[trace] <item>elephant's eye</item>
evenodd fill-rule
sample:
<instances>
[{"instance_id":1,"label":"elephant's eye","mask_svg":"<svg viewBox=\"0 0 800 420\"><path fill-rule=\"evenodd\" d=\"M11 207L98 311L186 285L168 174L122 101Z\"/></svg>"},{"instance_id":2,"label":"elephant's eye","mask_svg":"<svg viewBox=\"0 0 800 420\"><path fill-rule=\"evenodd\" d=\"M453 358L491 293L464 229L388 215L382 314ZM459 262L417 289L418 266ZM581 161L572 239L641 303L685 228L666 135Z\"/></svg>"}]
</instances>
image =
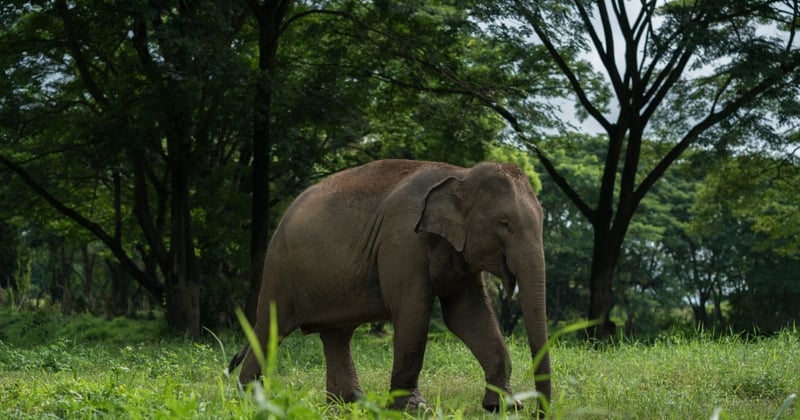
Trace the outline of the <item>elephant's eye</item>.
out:
<instances>
[{"instance_id":1,"label":"elephant's eye","mask_svg":"<svg viewBox=\"0 0 800 420\"><path fill-rule=\"evenodd\" d=\"M514 232L510 223L507 219L501 219L498 223L500 226L512 233Z\"/></svg>"}]
</instances>

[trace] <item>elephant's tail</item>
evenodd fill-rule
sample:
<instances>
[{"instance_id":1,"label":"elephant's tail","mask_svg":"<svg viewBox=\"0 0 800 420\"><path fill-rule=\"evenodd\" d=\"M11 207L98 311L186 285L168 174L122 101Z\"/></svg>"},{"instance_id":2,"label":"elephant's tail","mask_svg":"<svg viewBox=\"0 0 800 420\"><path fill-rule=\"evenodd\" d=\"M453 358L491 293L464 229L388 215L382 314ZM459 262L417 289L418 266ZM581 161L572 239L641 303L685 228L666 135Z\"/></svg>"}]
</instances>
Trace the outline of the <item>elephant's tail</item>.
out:
<instances>
[{"instance_id":1,"label":"elephant's tail","mask_svg":"<svg viewBox=\"0 0 800 420\"><path fill-rule=\"evenodd\" d=\"M225 374L228 375L241 364L248 352L249 352L250 348L249 344L246 344L243 349L239 352L233 357L225 371Z\"/></svg>"}]
</instances>

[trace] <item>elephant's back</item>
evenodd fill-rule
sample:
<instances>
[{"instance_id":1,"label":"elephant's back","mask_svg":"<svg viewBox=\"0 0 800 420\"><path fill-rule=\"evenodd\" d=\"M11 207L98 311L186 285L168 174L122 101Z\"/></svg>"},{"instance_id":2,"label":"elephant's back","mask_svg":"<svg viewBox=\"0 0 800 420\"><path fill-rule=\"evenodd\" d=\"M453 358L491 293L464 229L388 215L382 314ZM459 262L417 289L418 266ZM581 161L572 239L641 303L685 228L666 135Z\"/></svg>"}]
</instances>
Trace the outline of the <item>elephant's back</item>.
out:
<instances>
[{"instance_id":1,"label":"elephant's back","mask_svg":"<svg viewBox=\"0 0 800 420\"><path fill-rule=\"evenodd\" d=\"M389 159L376 161L338 172L306 190L290 205L279 224L277 234L302 237L331 235L345 241L361 242L373 240L376 228L387 214L396 211L407 212L423 205L422 192L434 184L432 180L441 178L443 173L453 173L464 169L444 163L409 160Z\"/></svg>"},{"instance_id":2,"label":"elephant's back","mask_svg":"<svg viewBox=\"0 0 800 420\"><path fill-rule=\"evenodd\" d=\"M387 196L415 174L426 168L448 166L444 164L407 160L380 160L341 171L329 176L320 182L308 188L295 199L283 216L276 231L276 236L283 237L289 242L310 240L308 244L315 244L333 237L340 243L364 241L369 235L378 219Z\"/></svg>"},{"instance_id":3,"label":"elephant's back","mask_svg":"<svg viewBox=\"0 0 800 420\"><path fill-rule=\"evenodd\" d=\"M378 160L333 174L320 183L315 187L341 200L347 201L354 200L379 200L392 191L411 177L423 170L431 170L444 169L449 170L461 169L444 163L395 159L388 159L384 160Z\"/></svg>"}]
</instances>

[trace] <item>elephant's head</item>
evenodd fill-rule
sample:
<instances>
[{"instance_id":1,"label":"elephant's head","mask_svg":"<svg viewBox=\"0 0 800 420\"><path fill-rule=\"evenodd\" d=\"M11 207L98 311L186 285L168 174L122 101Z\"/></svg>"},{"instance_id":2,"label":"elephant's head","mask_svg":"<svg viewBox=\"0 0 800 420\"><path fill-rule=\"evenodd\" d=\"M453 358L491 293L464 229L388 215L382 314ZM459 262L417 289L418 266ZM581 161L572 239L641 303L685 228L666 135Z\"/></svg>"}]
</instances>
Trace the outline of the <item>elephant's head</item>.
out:
<instances>
[{"instance_id":1,"label":"elephant's head","mask_svg":"<svg viewBox=\"0 0 800 420\"><path fill-rule=\"evenodd\" d=\"M519 286L519 296L523 311L532 357L546 346L547 334L545 299L545 264L542 240L543 211L526 176L516 166L491 163L481 163L461 174L448 177L435 184L427 193L417 229L439 235L447 239L472 268L489 272L502 279L506 290L512 292ZM536 368L536 389L549 400L551 391L549 358L546 354Z\"/></svg>"}]
</instances>

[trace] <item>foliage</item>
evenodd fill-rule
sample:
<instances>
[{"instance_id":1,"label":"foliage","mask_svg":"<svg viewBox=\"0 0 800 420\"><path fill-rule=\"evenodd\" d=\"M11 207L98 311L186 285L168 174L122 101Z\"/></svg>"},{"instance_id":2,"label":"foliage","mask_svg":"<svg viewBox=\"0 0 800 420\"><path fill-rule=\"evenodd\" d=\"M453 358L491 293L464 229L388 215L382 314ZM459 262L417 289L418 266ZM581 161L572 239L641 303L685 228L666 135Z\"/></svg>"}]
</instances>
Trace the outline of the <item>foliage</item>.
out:
<instances>
[{"instance_id":1,"label":"foliage","mask_svg":"<svg viewBox=\"0 0 800 420\"><path fill-rule=\"evenodd\" d=\"M778 2L727 2L723 5L712 2L633 3L619 2L539 2L500 1L480 5L477 13L489 35L537 54L543 47L576 98L582 116L589 117L601 128L606 138L601 170L588 194L566 176L525 114L513 108L514 100L504 96L491 105L534 152L556 185L588 221L593 230L588 317L604 320L593 333L601 339L613 332L614 279L623 254L623 247L639 205L671 166L693 145L712 145L721 149L750 142L785 143L779 127L796 117L797 75L800 64L796 36L799 7ZM657 155L648 158L644 153L647 136L663 144ZM763 26L775 28L776 35L758 30ZM594 59L596 68L586 63Z\"/></svg>"},{"instance_id":2,"label":"foliage","mask_svg":"<svg viewBox=\"0 0 800 420\"><path fill-rule=\"evenodd\" d=\"M738 248L738 255L745 254L746 258L739 257L733 262L727 262L729 280L725 284L731 299L731 324L738 330L756 331L760 333L770 333L797 322L800 309L797 303L800 296L800 261L795 220L798 213L795 182L799 179L797 158L789 154L782 158L759 154L740 154L725 160L710 174L698 193L699 199L694 209L702 223L696 223L690 228L699 235L722 231L729 233L723 239L725 249Z\"/></svg>"},{"instance_id":3,"label":"foliage","mask_svg":"<svg viewBox=\"0 0 800 420\"><path fill-rule=\"evenodd\" d=\"M506 145L498 145L489 147L487 158L496 162L511 163L517 166L526 174L530 181L533 189L535 193L539 194L542 188L542 182L537 171L535 169L533 160L531 156L523 151Z\"/></svg>"},{"instance_id":4,"label":"foliage","mask_svg":"<svg viewBox=\"0 0 800 420\"><path fill-rule=\"evenodd\" d=\"M269 189L268 220L273 227L288 202L310 184L339 169L384 157L438 160L465 166L486 159L515 162L527 173L546 210L549 314L554 323L592 313L592 290L609 290L600 308L630 333L649 338L664 330L695 323L705 328L774 331L796 319L798 227L797 212L797 53L792 35L798 10L780 2L672 2L663 5L601 2L427 1L412 2L290 1L276 36L268 74L263 73L259 20L246 3L231 1L167 4L137 1L115 8L99 0L11 3L0 9L0 62L4 67L0 98L0 306L117 315L167 312L165 319L197 311L193 326L235 325L232 309L247 299L249 271L256 272L250 250L258 222L252 213L256 189ZM257 139L269 142L268 186L253 183ZM593 118L605 134L575 133L580 121L565 116L574 99L579 103L578 118ZM183 281L200 303L176 312L171 305L191 293L169 293ZM268 106L269 131L259 133L253 121ZM253 95L268 79L269 103ZM629 61L615 59L627 47ZM608 287L596 287L601 276Z\"/></svg>"},{"instance_id":5,"label":"foliage","mask_svg":"<svg viewBox=\"0 0 800 420\"><path fill-rule=\"evenodd\" d=\"M164 306L169 317L182 318L171 310L183 297L170 294L178 284L190 284L185 294L200 292L200 319L206 324L231 322L230 309L244 300L247 289L240 285L250 269L248 234L254 228L249 206L253 188L268 188L273 226L290 199L328 173L377 158L392 157L438 160L465 165L480 161L502 125L480 104L455 95L443 96L402 83L420 74L417 66L406 68L409 58L399 53L409 47L391 34L411 31L416 37L403 37L419 51L435 45L463 53L471 36L458 30L468 24L463 10L447 5L421 10L410 18L397 9L346 2L292 2L270 74L269 122L270 166L269 185L252 185L253 132L250 128L256 106L251 92L261 81L257 22L241 2L209 2L172 8L158 3L135 2L118 9L93 1L71 3L58 1L29 7L19 2L2 9L1 59L7 76L0 87L0 178L0 216L15 235L5 235L0 254L4 276L13 271L4 267L19 260L16 250L45 248L47 252L25 252L53 272L41 290L55 301L63 299L59 290L85 295L80 283L93 294L116 295L119 299L95 299L82 308L64 304L64 310L125 313L131 290L114 284L136 282L149 292L150 306ZM86 276L81 280L71 278L79 263L72 257L94 240L89 257L112 267L121 279L98 285ZM22 235L41 237L48 241L23 241L19 247L8 241ZM399 55L395 59L380 50L389 45ZM491 50L481 49L484 59L491 58ZM60 261L47 253L65 254ZM187 257L172 260L173 253Z\"/></svg>"},{"instance_id":6,"label":"foliage","mask_svg":"<svg viewBox=\"0 0 800 420\"><path fill-rule=\"evenodd\" d=\"M702 190L705 205L698 210L710 215L721 210L713 207L713 203L721 199L729 206L732 216L752 221L752 230L762 235L757 246L758 250L770 250L785 256L796 256L800 250L800 221L797 209L798 196L796 186L800 179L800 165L796 152L773 156L764 152L738 154L722 161L709 176Z\"/></svg>"},{"instance_id":7,"label":"foliage","mask_svg":"<svg viewBox=\"0 0 800 420\"><path fill-rule=\"evenodd\" d=\"M793 240L788 237L778 242L757 227L754 218L767 216L754 204L769 206L776 201L784 201L785 211L796 210L797 204L790 201L794 190L785 189L783 180L768 172L769 165L753 166L751 170L739 166L744 157L729 157L693 148L673 167L643 200L632 221L615 274L617 284L612 315L617 323L625 328L617 333L647 339L673 328L701 328L720 331L732 327L737 331L758 331L768 334L796 321L794 264L796 260L775 244ZM551 320L556 322L586 313L589 290L588 260L592 257L592 229L573 204L563 199L550 178L544 178L540 197L546 210L545 248L548 265L548 306ZM596 136L565 134L544 140L541 144L555 157L556 167L577 191L588 194L596 190L591 187L602 170L603 138ZM664 144L647 140L643 145L643 166L653 165ZM796 167L789 162L780 161L781 174L790 174ZM753 172L765 174L760 179ZM746 181L760 185L743 185ZM767 304L769 298L778 304Z\"/></svg>"}]
</instances>

